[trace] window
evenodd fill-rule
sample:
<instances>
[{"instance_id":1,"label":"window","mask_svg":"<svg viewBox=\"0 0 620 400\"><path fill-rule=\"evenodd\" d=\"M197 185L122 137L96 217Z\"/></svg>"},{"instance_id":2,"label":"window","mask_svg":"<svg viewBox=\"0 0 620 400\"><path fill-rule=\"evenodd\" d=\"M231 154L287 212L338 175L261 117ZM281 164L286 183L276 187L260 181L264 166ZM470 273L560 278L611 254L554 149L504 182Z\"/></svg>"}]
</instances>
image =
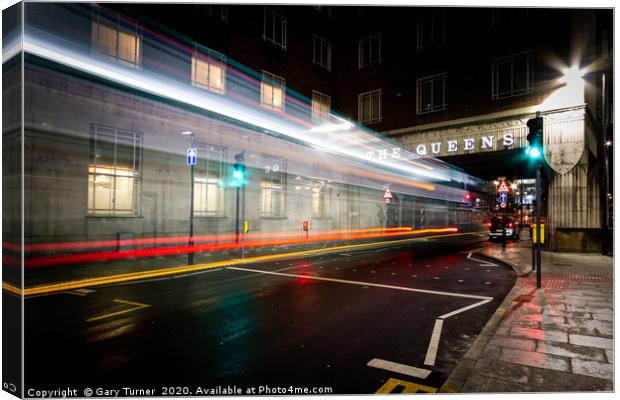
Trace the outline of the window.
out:
<instances>
[{"instance_id":1,"label":"window","mask_svg":"<svg viewBox=\"0 0 620 400\"><path fill-rule=\"evenodd\" d=\"M227 22L228 9L227 5L211 4L207 5L208 14L209 16L213 16L219 19L223 22Z\"/></svg>"},{"instance_id":2,"label":"window","mask_svg":"<svg viewBox=\"0 0 620 400\"><path fill-rule=\"evenodd\" d=\"M432 13L419 17L417 23L417 47L418 51L431 46L442 43L446 40L445 23L445 14L441 11Z\"/></svg>"},{"instance_id":3,"label":"window","mask_svg":"<svg viewBox=\"0 0 620 400\"><path fill-rule=\"evenodd\" d=\"M382 61L381 56L381 34L373 34L375 35L368 36L359 40L359 47L358 51L359 61L359 69L376 64L380 63Z\"/></svg>"},{"instance_id":4,"label":"window","mask_svg":"<svg viewBox=\"0 0 620 400\"><path fill-rule=\"evenodd\" d=\"M507 26L518 22L529 15L529 9L525 8L493 8L491 16L492 26L493 28L497 28L503 26Z\"/></svg>"},{"instance_id":5,"label":"window","mask_svg":"<svg viewBox=\"0 0 620 400\"><path fill-rule=\"evenodd\" d=\"M314 35L313 40L313 64L317 65L330 71L331 71L331 43L323 39L318 36Z\"/></svg>"},{"instance_id":6,"label":"window","mask_svg":"<svg viewBox=\"0 0 620 400\"><path fill-rule=\"evenodd\" d=\"M422 78L417 80L417 114L421 114L438 111L442 111L447 109L446 92L446 73L442 73Z\"/></svg>"},{"instance_id":7,"label":"window","mask_svg":"<svg viewBox=\"0 0 620 400\"><path fill-rule=\"evenodd\" d=\"M381 103L382 89L378 89L370 92L363 93L358 96L358 121L365 124L380 122L382 118L381 115Z\"/></svg>"},{"instance_id":8,"label":"window","mask_svg":"<svg viewBox=\"0 0 620 400\"><path fill-rule=\"evenodd\" d=\"M317 91L313 91L312 102L312 121L318 121L327 120L329 117L331 102L331 97Z\"/></svg>"},{"instance_id":9,"label":"window","mask_svg":"<svg viewBox=\"0 0 620 400\"><path fill-rule=\"evenodd\" d=\"M281 47L282 49L286 50L287 29L285 17L269 8L265 7L264 10L264 21L263 40L270 42L275 46Z\"/></svg>"},{"instance_id":10,"label":"window","mask_svg":"<svg viewBox=\"0 0 620 400\"><path fill-rule=\"evenodd\" d=\"M265 71L263 71L263 76L261 84L261 104L264 106L279 110L284 110L285 85L286 85L285 79Z\"/></svg>"},{"instance_id":11,"label":"window","mask_svg":"<svg viewBox=\"0 0 620 400\"><path fill-rule=\"evenodd\" d=\"M330 206L331 189L326 182L321 180L322 181L315 181L312 188L312 216L316 218L324 218L329 216Z\"/></svg>"},{"instance_id":12,"label":"window","mask_svg":"<svg viewBox=\"0 0 620 400\"><path fill-rule=\"evenodd\" d=\"M492 60L492 98L495 100L530 93L532 90L531 64L532 52L523 52L498 59Z\"/></svg>"},{"instance_id":13,"label":"window","mask_svg":"<svg viewBox=\"0 0 620 400\"><path fill-rule=\"evenodd\" d=\"M142 133L92 125L91 130L91 151L88 169L88 190L87 211L88 215L105 216L138 216L140 211L139 207L140 193Z\"/></svg>"},{"instance_id":14,"label":"window","mask_svg":"<svg viewBox=\"0 0 620 400\"><path fill-rule=\"evenodd\" d=\"M194 216L214 216L212 217L224 216L224 186L226 171L226 153L225 148L211 145L199 145L197 150L199 155L195 169L194 186Z\"/></svg>"},{"instance_id":15,"label":"window","mask_svg":"<svg viewBox=\"0 0 620 400\"><path fill-rule=\"evenodd\" d=\"M260 200L260 207L261 217L285 217L285 199L286 177L286 160L268 155L263 155L264 173L261 180L260 189L261 193Z\"/></svg>"},{"instance_id":16,"label":"window","mask_svg":"<svg viewBox=\"0 0 620 400\"><path fill-rule=\"evenodd\" d=\"M99 15L94 15L91 24L91 44L94 51L111 57L126 65L138 68L141 64L141 43L142 29L135 23L127 22L123 20L104 17Z\"/></svg>"},{"instance_id":17,"label":"window","mask_svg":"<svg viewBox=\"0 0 620 400\"><path fill-rule=\"evenodd\" d=\"M192 85L217 93L223 94L225 90L225 72L226 58L222 54L212 51L208 51L208 54L204 54L196 50L192 58Z\"/></svg>"}]
</instances>

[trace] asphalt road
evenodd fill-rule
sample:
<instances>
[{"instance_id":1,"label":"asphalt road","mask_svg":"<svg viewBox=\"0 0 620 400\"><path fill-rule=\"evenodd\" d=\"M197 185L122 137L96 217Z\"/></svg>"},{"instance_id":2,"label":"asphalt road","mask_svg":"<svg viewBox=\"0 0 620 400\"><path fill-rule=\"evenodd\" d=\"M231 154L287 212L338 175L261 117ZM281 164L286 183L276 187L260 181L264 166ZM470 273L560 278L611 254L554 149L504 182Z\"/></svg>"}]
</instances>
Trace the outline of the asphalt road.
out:
<instances>
[{"instance_id":1,"label":"asphalt road","mask_svg":"<svg viewBox=\"0 0 620 400\"><path fill-rule=\"evenodd\" d=\"M155 389L155 394L162 395L162 387L187 387L182 395L195 395L198 387L207 388L235 386L244 390L249 387L329 387L336 394L365 394L379 391L397 392L438 389L514 284L515 274L506 267L490 263L468 251L483 246L480 242L459 240L352 251L203 271L194 274L87 289L29 298L25 302L25 355L26 389L52 389L64 385L82 390L86 387L116 388L126 386Z\"/></svg>"}]
</instances>

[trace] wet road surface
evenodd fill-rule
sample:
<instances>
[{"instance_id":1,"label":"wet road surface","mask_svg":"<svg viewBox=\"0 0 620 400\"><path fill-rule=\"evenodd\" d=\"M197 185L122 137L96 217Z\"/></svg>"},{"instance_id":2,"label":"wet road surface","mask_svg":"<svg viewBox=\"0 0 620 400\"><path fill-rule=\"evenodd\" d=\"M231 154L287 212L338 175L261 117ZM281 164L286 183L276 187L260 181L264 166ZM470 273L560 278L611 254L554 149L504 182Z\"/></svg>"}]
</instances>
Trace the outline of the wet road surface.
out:
<instances>
[{"instance_id":1,"label":"wet road surface","mask_svg":"<svg viewBox=\"0 0 620 400\"><path fill-rule=\"evenodd\" d=\"M439 388L514 284L515 278L513 271L469 252L483 245L479 241L455 241L340 252L203 271L198 273L145 281L75 290L59 294L28 298L25 302L26 388L52 388L62 384L77 388L133 386L155 388L160 395L163 386L188 386L186 395L196 394L197 387L209 388L232 385L245 389L253 386L327 388L338 394L361 394L378 392L425 391Z\"/></svg>"}]
</instances>

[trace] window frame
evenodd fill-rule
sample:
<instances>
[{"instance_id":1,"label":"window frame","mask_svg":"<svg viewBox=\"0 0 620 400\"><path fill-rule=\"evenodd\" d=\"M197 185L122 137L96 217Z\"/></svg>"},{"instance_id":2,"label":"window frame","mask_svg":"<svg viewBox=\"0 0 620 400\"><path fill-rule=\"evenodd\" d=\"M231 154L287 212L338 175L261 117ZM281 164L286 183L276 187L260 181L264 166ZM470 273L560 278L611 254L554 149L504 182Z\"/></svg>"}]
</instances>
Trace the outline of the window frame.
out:
<instances>
[{"instance_id":1,"label":"window frame","mask_svg":"<svg viewBox=\"0 0 620 400\"><path fill-rule=\"evenodd\" d=\"M261 106L274 110L279 111L284 111L286 107L286 79L264 70L262 72L262 78L260 86L260 102ZM276 88L280 88L282 92L282 97L281 101L282 107L275 107L273 99L274 99L274 91ZM268 85L271 88L272 94L271 93L272 102L270 103L265 102L265 90Z\"/></svg>"},{"instance_id":2,"label":"window frame","mask_svg":"<svg viewBox=\"0 0 620 400\"><path fill-rule=\"evenodd\" d=\"M90 124L90 144L88 170L86 214L87 217L108 218L133 218L141 216L142 174L143 132L141 132L95 124ZM116 173L117 168L117 163L118 141L119 133L127 138L133 137L133 164L132 175L120 175ZM116 208L117 198L117 180L119 176L122 177L131 177L132 181L131 205L131 211L122 212ZM111 137L113 132L114 139L114 165L102 167L97 163L98 136L104 136ZM97 176L109 176L114 182L111 191L110 208L105 208L97 209L97 193L96 180ZM98 173L98 168L109 170L114 169L115 173ZM92 183L92 193L90 186Z\"/></svg>"},{"instance_id":3,"label":"window frame","mask_svg":"<svg viewBox=\"0 0 620 400\"><path fill-rule=\"evenodd\" d=\"M219 145L197 142L196 145L198 153L201 155L195 169L194 188L194 217L201 218L226 218L225 183L228 177L227 170L227 148ZM214 178L209 178L209 163L214 161L218 163L218 177L216 178L219 182L214 183L218 186L216 197L217 209L213 212L209 212L209 193L208 186L214 184L207 181ZM197 185L205 185L204 198L196 200L197 192ZM217 160L209 157L209 151L219 152L219 159ZM205 161L205 170L200 170L200 161ZM201 207L201 200L204 202L204 210L199 210ZM197 182L197 179L204 179L206 182ZM199 177L204 172L204 178Z\"/></svg>"},{"instance_id":4,"label":"window frame","mask_svg":"<svg viewBox=\"0 0 620 400\"><path fill-rule=\"evenodd\" d=\"M532 74L533 66L533 51L528 50L493 59L491 63L492 95L492 100L498 100L530 94L533 90L533 78ZM524 56L526 57L526 77L527 85L525 89L514 90L515 73L514 64L516 59ZM498 66L505 62L510 62L510 84L511 88L509 92L499 93L499 83Z\"/></svg>"},{"instance_id":5,"label":"window frame","mask_svg":"<svg viewBox=\"0 0 620 400\"><path fill-rule=\"evenodd\" d=\"M312 207L312 218L316 218L323 219L330 218L331 208L331 185L324 180L314 180L311 191ZM318 201L318 207L316 207L315 201L319 200ZM318 196L315 195L318 193Z\"/></svg>"},{"instance_id":6,"label":"window frame","mask_svg":"<svg viewBox=\"0 0 620 400\"><path fill-rule=\"evenodd\" d=\"M268 218L279 219L286 218L287 200L286 191L287 185L287 159L280 157L266 154L262 154L261 159L265 165L263 166L261 179L259 185L260 192L259 209L260 218L270 219ZM279 165L279 170L275 172L279 175L279 180L280 189L273 189L274 181L274 173L273 169L267 170L267 164L274 165ZM278 213L274 213L273 194L274 190L279 193L280 199L280 208ZM266 212L267 207L265 203L265 192L267 190L271 191L269 208Z\"/></svg>"},{"instance_id":7,"label":"window frame","mask_svg":"<svg viewBox=\"0 0 620 400\"><path fill-rule=\"evenodd\" d=\"M264 7L263 29L263 33L262 37L264 41L269 42L275 47L279 47L286 52L287 46L287 18L283 15L277 12L269 7ZM282 33L281 42L277 41L275 36L276 34L276 26L278 18L281 19L281 27ZM267 28L268 16L272 16L272 28L273 38L267 37Z\"/></svg>"},{"instance_id":8,"label":"window frame","mask_svg":"<svg viewBox=\"0 0 620 400\"><path fill-rule=\"evenodd\" d=\"M363 69L377 64L381 64L382 60L382 33L381 32L366 36L358 40L358 69ZM369 62L364 64L364 45L365 41L369 43ZM378 38L378 51L373 52L373 39ZM373 54L378 52L378 58L373 60Z\"/></svg>"},{"instance_id":9,"label":"window frame","mask_svg":"<svg viewBox=\"0 0 620 400\"><path fill-rule=\"evenodd\" d=\"M225 95L226 91L226 75L227 59L225 55L221 53L208 49L205 51L201 51L196 45L192 54L191 65L191 82L192 86L214 93ZM211 66L217 63L219 63L222 71L221 81L222 85L221 89L218 89L211 86ZM196 80L197 71L195 66L199 61L207 64L207 68L208 74L207 78L208 84L206 85Z\"/></svg>"},{"instance_id":10,"label":"window frame","mask_svg":"<svg viewBox=\"0 0 620 400\"><path fill-rule=\"evenodd\" d=\"M380 123L382 120L382 88L358 94L358 122L368 125L366 124ZM370 102L370 112L371 118L373 114L372 103L372 99L374 95L379 95L379 116L376 118L372 118L365 120L362 117L362 113L363 109L362 104L362 100L367 97Z\"/></svg>"},{"instance_id":11,"label":"window frame","mask_svg":"<svg viewBox=\"0 0 620 400\"><path fill-rule=\"evenodd\" d=\"M331 72L331 62L332 58L331 54L332 50L332 43L315 34L313 34L313 65L317 65L318 67L323 68L330 72ZM322 62L322 51L325 44L327 47L327 63ZM319 53L321 60L318 60L317 55L316 48L318 42L320 49Z\"/></svg>"},{"instance_id":12,"label":"window frame","mask_svg":"<svg viewBox=\"0 0 620 400\"><path fill-rule=\"evenodd\" d=\"M420 52L427 48L429 48L443 43L447 41L446 28L446 16L444 10L438 10L418 17L417 22L417 51ZM425 43L423 39L423 23L430 18L431 28L430 30L431 34L430 43ZM436 22L435 18L438 16L442 17L441 18L441 22L442 26L440 39L435 38L435 26Z\"/></svg>"},{"instance_id":13,"label":"window frame","mask_svg":"<svg viewBox=\"0 0 620 400\"><path fill-rule=\"evenodd\" d=\"M316 122L320 122L328 120L331 110L331 96L330 96L318 91L314 90L312 91L311 108L311 113L312 121ZM327 106L327 111L323 113L323 102L320 100L324 100L326 99L328 103ZM317 102L319 106L319 112L317 115L315 112L315 102Z\"/></svg>"},{"instance_id":14,"label":"window frame","mask_svg":"<svg viewBox=\"0 0 620 400\"><path fill-rule=\"evenodd\" d=\"M97 55L103 56L107 58L123 65L138 69L142 69L143 51L143 28L141 24L136 21L125 22L121 23L121 17L117 15L115 17L106 15L104 16L98 12L91 13L91 25L90 42L91 52ZM134 49L136 62L133 62L122 58L119 54L119 39L120 33L122 33L133 36L136 43ZM98 40L99 34L95 35L95 29L96 25L98 34L101 25L115 31L115 50L113 55L106 51Z\"/></svg>"},{"instance_id":15,"label":"window frame","mask_svg":"<svg viewBox=\"0 0 620 400\"><path fill-rule=\"evenodd\" d=\"M447 95L447 72L442 72L417 79L416 84L416 114L421 115L436 112L448 110ZM422 85L428 82L431 86L430 90L431 98L431 107L427 110L422 108ZM435 82L440 80L443 82L443 88L442 93L443 101L441 105L434 105L434 86Z\"/></svg>"}]
</instances>

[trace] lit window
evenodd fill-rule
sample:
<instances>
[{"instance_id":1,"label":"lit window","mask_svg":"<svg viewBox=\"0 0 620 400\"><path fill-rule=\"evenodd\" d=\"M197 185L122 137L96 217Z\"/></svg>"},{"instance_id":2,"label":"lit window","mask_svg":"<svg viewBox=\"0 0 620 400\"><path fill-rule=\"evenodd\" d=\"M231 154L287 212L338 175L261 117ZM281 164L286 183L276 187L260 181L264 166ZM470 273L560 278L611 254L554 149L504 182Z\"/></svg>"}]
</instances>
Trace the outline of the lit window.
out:
<instances>
[{"instance_id":1,"label":"lit window","mask_svg":"<svg viewBox=\"0 0 620 400\"><path fill-rule=\"evenodd\" d=\"M285 79L277 76L263 70L263 76L261 84L261 105L278 110L284 110L284 105L285 87L286 83Z\"/></svg>"},{"instance_id":2,"label":"lit window","mask_svg":"<svg viewBox=\"0 0 620 400\"><path fill-rule=\"evenodd\" d=\"M523 52L498 59L492 60L492 98L495 100L530 93L532 89L531 62L532 56L532 52Z\"/></svg>"},{"instance_id":3,"label":"lit window","mask_svg":"<svg viewBox=\"0 0 620 400\"><path fill-rule=\"evenodd\" d=\"M430 113L428 112L442 111L447 109L446 92L446 73L442 73L422 78L417 80L417 114Z\"/></svg>"},{"instance_id":4,"label":"lit window","mask_svg":"<svg viewBox=\"0 0 620 400\"><path fill-rule=\"evenodd\" d=\"M375 123L380 122L382 118L381 111L381 105L382 89L378 89L370 92L363 93L358 96L358 121L362 123Z\"/></svg>"},{"instance_id":5,"label":"lit window","mask_svg":"<svg viewBox=\"0 0 620 400\"><path fill-rule=\"evenodd\" d=\"M208 145L198 145L198 152L199 156L195 170L194 185L194 215L199 216L224 216L224 187L226 167L226 152L223 147Z\"/></svg>"},{"instance_id":6,"label":"lit window","mask_svg":"<svg viewBox=\"0 0 620 400\"><path fill-rule=\"evenodd\" d=\"M264 170L260 185L260 209L261 217L285 217L285 212L286 162L286 160L270 156L263 155Z\"/></svg>"},{"instance_id":7,"label":"lit window","mask_svg":"<svg viewBox=\"0 0 620 400\"><path fill-rule=\"evenodd\" d=\"M109 19L102 16L95 16L91 24L91 41L93 50L99 53L104 54L118 60L124 64L135 67L140 66L141 62L141 28L135 23L130 23L116 19Z\"/></svg>"},{"instance_id":8,"label":"lit window","mask_svg":"<svg viewBox=\"0 0 620 400\"><path fill-rule=\"evenodd\" d=\"M439 11L419 17L417 23L417 44L418 52L425 48L441 43L445 42L446 38L445 25L445 14L441 11Z\"/></svg>"},{"instance_id":9,"label":"lit window","mask_svg":"<svg viewBox=\"0 0 620 400\"><path fill-rule=\"evenodd\" d=\"M142 137L141 133L96 126L92 125L91 130L91 148L90 161L88 169L88 214L100 216L139 216L140 185L141 171L141 143Z\"/></svg>"},{"instance_id":10,"label":"lit window","mask_svg":"<svg viewBox=\"0 0 620 400\"><path fill-rule=\"evenodd\" d=\"M314 183L312 190L312 213L313 217L320 218L324 218L329 216L330 205L331 189L325 181L318 181Z\"/></svg>"},{"instance_id":11,"label":"lit window","mask_svg":"<svg viewBox=\"0 0 620 400\"><path fill-rule=\"evenodd\" d=\"M192 58L192 83L193 85L210 91L223 94L225 90L225 56L213 51L209 51L207 55L197 51L196 50Z\"/></svg>"},{"instance_id":12,"label":"lit window","mask_svg":"<svg viewBox=\"0 0 620 400\"><path fill-rule=\"evenodd\" d=\"M331 97L317 91L313 91L312 102L312 117L313 121L327 120L329 117L331 102Z\"/></svg>"},{"instance_id":13,"label":"lit window","mask_svg":"<svg viewBox=\"0 0 620 400\"><path fill-rule=\"evenodd\" d=\"M359 69L366 67L371 65L380 63L382 61L381 54L381 34L373 34L375 35L368 36L359 40L358 53L358 63Z\"/></svg>"},{"instance_id":14,"label":"lit window","mask_svg":"<svg viewBox=\"0 0 620 400\"><path fill-rule=\"evenodd\" d=\"M287 23L285 17L269 8L265 7L264 10L264 21L263 40L270 42L275 46L281 47L282 49L286 50L287 28Z\"/></svg>"},{"instance_id":15,"label":"lit window","mask_svg":"<svg viewBox=\"0 0 620 400\"><path fill-rule=\"evenodd\" d=\"M330 71L331 71L331 43L315 35L314 34L313 41L313 64L317 65Z\"/></svg>"}]
</instances>

